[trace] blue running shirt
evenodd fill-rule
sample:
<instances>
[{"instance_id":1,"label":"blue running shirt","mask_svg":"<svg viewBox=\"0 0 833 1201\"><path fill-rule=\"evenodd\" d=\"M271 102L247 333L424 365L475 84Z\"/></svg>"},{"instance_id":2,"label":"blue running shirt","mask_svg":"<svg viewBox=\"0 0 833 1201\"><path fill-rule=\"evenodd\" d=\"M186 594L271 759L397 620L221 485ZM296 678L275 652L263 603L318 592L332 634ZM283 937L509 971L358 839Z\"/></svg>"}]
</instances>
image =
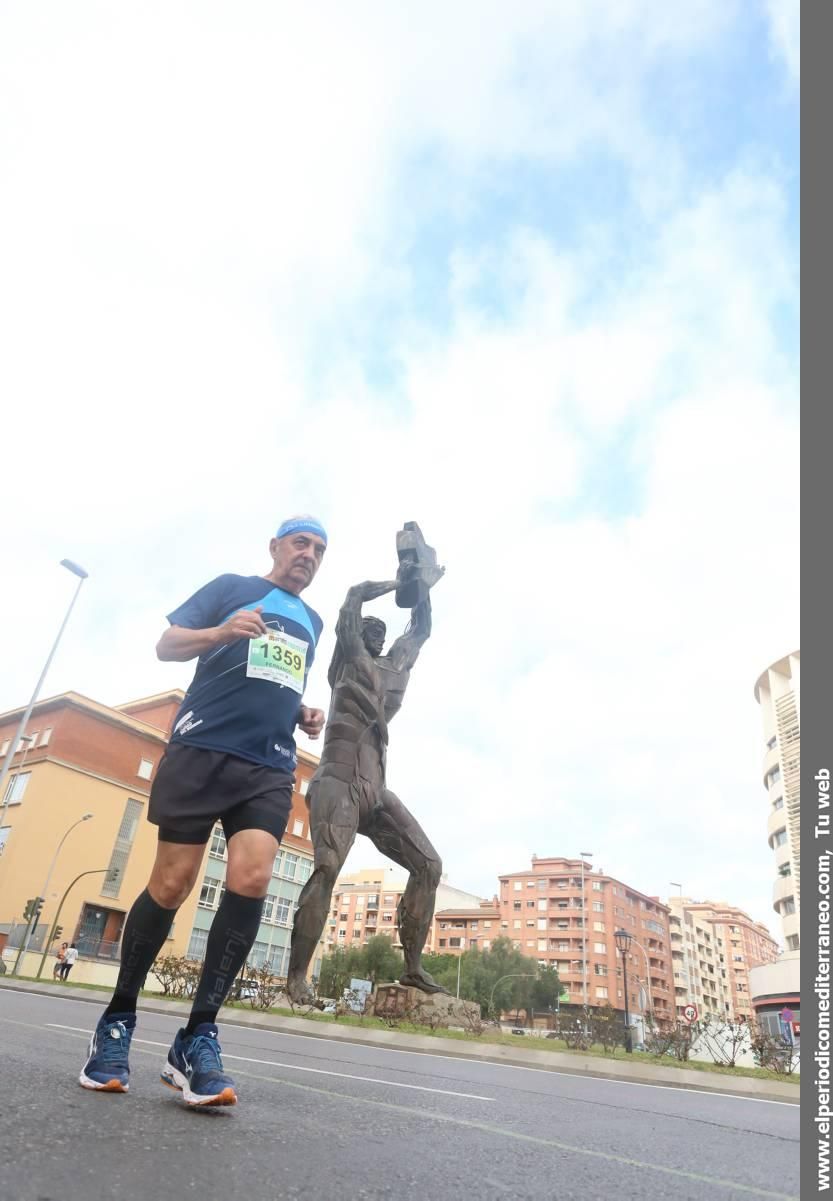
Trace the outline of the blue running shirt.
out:
<instances>
[{"instance_id":1,"label":"blue running shirt","mask_svg":"<svg viewBox=\"0 0 833 1201\"><path fill-rule=\"evenodd\" d=\"M169 623L190 629L205 629L219 626L239 610L263 607L261 617L270 632L268 639L238 639L199 655L197 669L174 724L171 741L227 753L292 774L297 766L294 734L305 684L323 624L320 616L300 599L263 577L225 574L202 587L187 601L168 615Z\"/></svg>"}]
</instances>

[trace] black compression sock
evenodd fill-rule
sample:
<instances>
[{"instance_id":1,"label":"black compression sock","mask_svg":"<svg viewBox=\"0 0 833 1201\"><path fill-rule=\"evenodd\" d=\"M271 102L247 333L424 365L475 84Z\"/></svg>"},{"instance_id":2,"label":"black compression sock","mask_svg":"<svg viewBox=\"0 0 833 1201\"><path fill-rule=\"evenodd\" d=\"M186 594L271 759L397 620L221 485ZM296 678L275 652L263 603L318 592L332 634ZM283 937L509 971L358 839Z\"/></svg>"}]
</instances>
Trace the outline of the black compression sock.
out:
<instances>
[{"instance_id":1,"label":"black compression sock","mask_svg":"<svg viewBox=\"0 0 833 1201\"><path fill-rule=\"evenodd\" d=\"M106 1015L135 1013L137 997L144 984L147 974L165 942L177 910L164 908L156 903L146 888L135 901L126 920L122 941L120 970L113 998L105 1011Z\"/></svg>"},{"instance_id":2,"label":"black compression sock","mask_svg":"<svg viewBox=\"0 0 833 1201\"><path fill-rule=\"evenodd\" d=\"M259 928L265 897L258 898L246 897L226 890L209 931L204 965L186 1030L189 1035L202 1023L215 1021L218 1012L230 989L236 975L245 962Z\"/></svg>"}]
</instances>

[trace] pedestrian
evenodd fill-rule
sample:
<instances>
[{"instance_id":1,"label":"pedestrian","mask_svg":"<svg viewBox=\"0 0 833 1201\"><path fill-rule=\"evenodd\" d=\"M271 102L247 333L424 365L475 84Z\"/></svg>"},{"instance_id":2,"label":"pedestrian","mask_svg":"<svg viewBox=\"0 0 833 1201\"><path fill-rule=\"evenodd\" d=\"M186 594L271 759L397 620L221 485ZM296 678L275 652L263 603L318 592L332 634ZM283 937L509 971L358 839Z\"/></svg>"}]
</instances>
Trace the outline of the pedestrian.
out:
<instances>
[{"instance_id":1,"label":"pedestrian","mask_svg":"<svg viewBox=\"0 0 833 1201\"><path fill-rule=\"evenodd\" d=\"M69 943L63 942L56 954L56 962L53 967L53 979L57 980L60 976L61 970Z\"/></svg>"},{"instance_id":2,"label":"pedestrian","mask_svg":"<svg viewBox=\"0 0 833 1201\"><path fill-rule=\"evenodd\" d=\"M75 943L72 943L66 950L60 970L60 979L63 983L67 980L72 969L78 958L79 953Z\"/></svg>"},{"instance_id":3,"label":"pedestrian","mask_svg":"<svg viewBox=\"0 0 833 1201\"><path fill-rule=\"evenodd\" d=\"M216 1023L217 1015L256 938L275 859L291 809L296 759L294 728L316 739L324 726L324 711L303 705L302 696L322 627L321 618L299 598L317 574L326 550L327 536L320 522L306 515L283 521L269 544L272 567L266 576L221 575L168 615L169 626L157 645L157 656L164 661L198 660L195 674L175 721L170 742L155 774L147 818L158 827L157 855L148 883L133 905L124 924L119 975L113 996L94 1032L79 1083L89 1089L126 1093L129 1079L128 1051L136 1023L136 1001L148 972L162 948L177 911L192 890L215 822L222 822L228 849L226 887L209 932L203 968L187 1024L177 1033L161 1072L162 1082L180 1091L187 1105L227 1105L237 1103L236 1085L223 1068Z\"/></svg>"}]
</instances>

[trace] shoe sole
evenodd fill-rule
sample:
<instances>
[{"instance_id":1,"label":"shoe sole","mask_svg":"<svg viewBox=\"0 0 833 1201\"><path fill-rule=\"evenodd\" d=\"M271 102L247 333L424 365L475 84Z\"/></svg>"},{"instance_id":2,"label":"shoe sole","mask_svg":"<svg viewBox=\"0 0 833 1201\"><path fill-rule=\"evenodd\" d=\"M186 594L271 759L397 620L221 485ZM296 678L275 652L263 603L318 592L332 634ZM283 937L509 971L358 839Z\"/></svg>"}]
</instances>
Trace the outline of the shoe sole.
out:
<instances>
[{"instance_id":1,"label":"shoe sole","mask_svg":"<svg viewBox=\"0 0 833 1201\"><path fill-rule=\"evenodd\" d=\"M79 1077L79 1084L86 1089L96 1091L127 1093L129 1090L129 1086L114 1078L106 1082L99 1082L94 1080L89 1077L82 1071Z\"/></svg>"},{"instance_id":2,"label":"shoe sole","mask_svg":"<svg viewBox=\"0 0 833 1201\"><path fill-rule=\"evenodd\" d=\"M191 1092L187 1078L176 1069L168 1065L163 1073L159 1073L161 1082L174 1091L179 1092L186 1105L197 1108L229 1106L236 1104L238 1099L233 1088L227 1087L217 1094L209 1096L202 1096Z\"/></svg>"}]
</instances>

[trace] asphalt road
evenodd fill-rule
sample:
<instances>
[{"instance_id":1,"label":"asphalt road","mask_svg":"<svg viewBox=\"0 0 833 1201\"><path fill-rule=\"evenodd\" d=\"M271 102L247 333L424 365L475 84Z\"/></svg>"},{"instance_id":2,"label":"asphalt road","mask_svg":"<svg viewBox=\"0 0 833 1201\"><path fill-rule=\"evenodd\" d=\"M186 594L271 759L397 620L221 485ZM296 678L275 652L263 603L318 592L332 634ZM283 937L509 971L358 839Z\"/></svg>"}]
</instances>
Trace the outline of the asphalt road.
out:
<instances>
[{"instance_id":1,"label":"asphalt road","mask_svg":"<svg viewBox=\"0 0 833 1201\"><path fill-rule=\"evenodd\" d=\"M76 1081L101 1004L4 990L0 991L0 1196L6 1201L97 1201L165 1196L206 1199L353 1201L442 1198L503 1199L616 1199L694 1201L758 1197L798 1199L798 1107L791 1105L381 1048L230 1025L220 1026L226 1069L236 1078L241 1099L236 1108L190 1111L159 1080L158 1071L177 1027L176 1018L142 1013L131 1053L131 1090L126 1096L82 1091Z\"/></svg>"}]
</instances>

